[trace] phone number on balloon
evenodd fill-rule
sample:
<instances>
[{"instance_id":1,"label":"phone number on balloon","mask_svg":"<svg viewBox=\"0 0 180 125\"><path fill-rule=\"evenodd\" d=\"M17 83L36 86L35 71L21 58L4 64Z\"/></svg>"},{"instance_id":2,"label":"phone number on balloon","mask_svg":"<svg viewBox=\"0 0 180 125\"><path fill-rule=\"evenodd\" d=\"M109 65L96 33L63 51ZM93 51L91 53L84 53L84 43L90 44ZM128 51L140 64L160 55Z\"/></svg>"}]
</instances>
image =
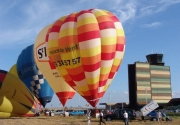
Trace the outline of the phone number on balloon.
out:
<instances>
[{"instance_id":1,"label":"phone number on balloon","mask_svg":"<svg viewBox=\"0 0 180 125\"><path fill-rule=\"evenodd\" d=\"M66 66L73 64L74 65L78 63L80 63L80 57L75 58L70 60L62 60L55 62L53 62L56 67L65 65Z\"/></svg>"}]
</instances>

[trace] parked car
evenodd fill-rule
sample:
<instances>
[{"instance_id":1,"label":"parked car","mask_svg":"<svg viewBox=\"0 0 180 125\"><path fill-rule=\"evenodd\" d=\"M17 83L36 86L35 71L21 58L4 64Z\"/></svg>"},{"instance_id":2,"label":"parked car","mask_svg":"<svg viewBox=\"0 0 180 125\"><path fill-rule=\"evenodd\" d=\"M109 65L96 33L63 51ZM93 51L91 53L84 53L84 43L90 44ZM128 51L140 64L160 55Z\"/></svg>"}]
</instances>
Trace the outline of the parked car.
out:
<instances>
[{"instance_id":1,"label":"parked car","mask_svg":"<svg viewBox=\"0 0 180 125\"><path fill-rule=\"evenodd\" d=\"M153 111L148 114L146 114L148 115L144 117L144 119L148 119L152 121L157 121L158 120L156 116L157 111L153 110L155 111ZM166 117L166 114L162 112L160 113L162 113L162 117Z\"/></svg>"},{"instance_id":2,"label":"parked car","mask_svg":"<svg viewBox=\"0 0 180 125\"><path fill-rule=\"evenodd\" d=\"M64 111L62 110L55 110L54 113L56 115L64 115Z\"/></svg>"},{"instance_id":3,"label":"parked car","mask_svg":"<svg viewBox=\"0 0 180 125\"><path fill-rule=\"evenodd\" d=\"M126 111L128 114L129 120L134 120L135 118L135 116L132 109L119 109L115 109L113 113L109 114L105 114L104 117L105 120L106 118L106 121L117 120L123 120L124 118L123 113L124 115L124 110L126 110Z\"/></svg>"},{"instance_id":4,"label":"parked car","mask_svg":"<svg viewBox=\"0 0 180 125\"><path fill-rule=\"evenodd\" d=\"M69 111L69 116L71 116L84 115L85 114L83 110L75 110L70 112Z\"/></svg>"}]
</instances>

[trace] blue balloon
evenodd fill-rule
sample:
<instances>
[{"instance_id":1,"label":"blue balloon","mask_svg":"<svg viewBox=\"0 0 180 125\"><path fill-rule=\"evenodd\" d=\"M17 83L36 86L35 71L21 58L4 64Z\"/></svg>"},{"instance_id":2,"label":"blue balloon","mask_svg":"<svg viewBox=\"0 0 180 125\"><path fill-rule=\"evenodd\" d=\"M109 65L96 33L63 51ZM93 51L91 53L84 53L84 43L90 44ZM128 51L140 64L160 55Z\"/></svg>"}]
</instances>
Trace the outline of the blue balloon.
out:
<instances>
[{"instance_id":1,"label":"blue balloon","mask_svg":"<svg viewBox=\"0 0 180 125\"><path fill-rule=\"evenodd\" d=\"M34 57L34 44L27 47L23 50L22 51L19 56L17 62L17 70L19 78L22 80L32 93L36 96L43 106L44 108L48 102L51 102L52 98L52 97L54 93L52 89L43 75L38 68L35 62Z\"/></svg>"}]
</instances>

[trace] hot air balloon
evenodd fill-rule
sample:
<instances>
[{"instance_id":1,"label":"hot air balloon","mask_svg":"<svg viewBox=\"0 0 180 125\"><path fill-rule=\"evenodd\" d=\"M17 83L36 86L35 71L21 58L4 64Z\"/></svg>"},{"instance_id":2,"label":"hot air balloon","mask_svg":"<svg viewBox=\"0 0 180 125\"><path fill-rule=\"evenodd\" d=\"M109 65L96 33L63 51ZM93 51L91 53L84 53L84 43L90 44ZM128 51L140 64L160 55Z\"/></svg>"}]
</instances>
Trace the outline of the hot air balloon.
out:
<instances>
[{"instance_id":1,"label":"hot air balloon","mask_svg":"<svg viewBox=\"0 0 180 125\"><path fill-rule=\"evenodd\" d=\"M17 70L19 78L23 81L29 90L36 96L43 106L44 108L48 102L50 102L54 93L52 89L49 85L47 81L44 77L40 70L38 68L35 62L34 57L34 50L33 52L34 45L31 45L29 46L23 50L22 51L19 56L16 64L17 66Z\"/></svg>"},{"instance_id":2,"label":"hot air balloon","mask_svg":"<svg viewBox=\"0 0 180 125\"><path fill-rule=\"evenodd\" d=\"M15 76L20 80L17 72L16 64L15 64L10 68L9 73L13 74ZM36 113L38 113L40 108L41 108L41 104L37 98L36 98L32 93L33 97L37 103L36 106ZM20 83L25 84L23 82Z\"/></svg>"},{"instance_id":3,"label":"hot air balloon","mask_svg":"<svg viewBox=\"0 0 180 125\"><path fill-rule=\"evenodd\" d=\"M34 116L36 104L35 100L33 97L33 96L26 86L22 83L22 81L12 74L6 71L2 70L0 70L0 106L0 117L7 117L24 116Z\"/></svg>"},{"instance_id":4,"label":"hot air balloon","mask_svg":"<svg viewBox=\"0 0 180 125\"><path fill-rule=\"evenodd\" d=\"M13 74L14 75L19 78L17 73L16 64L15 64L10 68L9 72Z\"/></svg>"},{"instance_id":5,"label":"hot air balloon","mask_svg":"<svg viewBox=\"0 0 180 125\"><path fill-rule=\"evenodd\" d=\"M125 37L123 28L120 22L116 16L109 12L104 10L94 9L89 10L83 10L79 12L70 14L66 16L59 18L53 25L49 33L48 42L48 54L50 61L54 64L65 81L72 87L84 98L91 104L91 106L95 107L101 97L102 98L107 89L111 83L117 72L119 68L123 58L125 49Z\"/></svg>"},{"instance_id":6,"label":"hot air balloon","mask_svg":"<svg viewBox=\"0 0 180 125\"><path fill-rule=\"evenodd\" d=\"M35 61L38 67L41 71L52 88L58 97L62 105L64 106L67 100L73 98L75 92L62 78L59 74L58 70L56 68L53 63L51 63L48 57L46 51L47 53L46 47L47 49L47 40L48 36L46 36L47 33L51 26L52 25L49 25L42 29L41 31L38 35L35 42L34 47L34 51Z\"/></svg>"}]
</instances>

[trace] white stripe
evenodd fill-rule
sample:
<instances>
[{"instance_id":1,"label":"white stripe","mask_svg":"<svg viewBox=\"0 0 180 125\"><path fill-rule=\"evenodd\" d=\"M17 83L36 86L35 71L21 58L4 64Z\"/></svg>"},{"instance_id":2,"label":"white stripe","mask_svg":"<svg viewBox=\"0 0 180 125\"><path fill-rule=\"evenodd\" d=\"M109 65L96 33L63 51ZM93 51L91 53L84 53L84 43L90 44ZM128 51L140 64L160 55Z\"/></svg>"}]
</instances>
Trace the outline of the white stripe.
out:
<instances>
[{"instance_id":1,"label":"white stripe","mask_svg":"<svg viewBox=\"0 0 180 125\"><path fill-rule=\"evenodd\" d=\"M117 30L118 29L123 29L122 24L119 22L115 22L114 24Z\"/></svg>"},{"instance_id":2,"label":"white stripe","mask_svg":"<svg viewBox=\"0 0 180 125\"><path fill-rule=\"evenodd\" d=\"M81 42L79 44L81 51L83 49L87 49L94 48L101 45L101 39L99 38L95 38L97 39L93 39Z\"/></svg>"},{"instance_id":3,"label":"white stripe","mask_svg":"<svg viewBox=\"0 0 180 125\"><path fill-rule=\"evenodd\" d=\"M64 23L61 27L61 30L71 28L76 28L77 27L77 23L75 22L68 22Z\"/></svg>"},{"instance_id":4,"label":"white stripe","mask_svg":"<svg viewBox=\"0 0 180 125\"><path fill-rule=\"evenodd\" d=\"M102 86L98 88L98 93L103 92L104 88L104 86Z\"/></svg>"},{"instance_id":5,"label":"white stripe","mask_svg":"<svg viewBox=\"0 0 180 125\"><path fill-rule=\"evenodd\" d=\"M48 40L57 40L59 36L59 32L51 32L49 35Z\"/></svg>"},{"instance_id":6,"label":"white stripe","mask_svg":"<svg viewBox=\"0 0 180 125\"><path fill-rule=\"evenodd\" d=\"M92 72L85 72L86 79L87 78L94 78L100 75L100 68Z\"/></svg>"},{"instance_id":7,"label":"white stripe","mask_svg":"<svg viewBox=\"0 0 180 125\"><path fill-rule=\"evenodd\" d=\"M102 38L105 37L117 36L116 35L116 29L103 29L105 30L101 30L100 33Z\"/></svg>"},{"instance_id":8,"label":"white stripe","mask_svg":"<svg viewBox=\"0 0 180 125\"><path fill-rule=\"evenodd\" d=\"M114 59L110 60L107 61L101 60L101 67L111 67L113 63Z\"/></svg>"},{"instance_id":9,"label":"white stripe","mask_svg":"<svg viewBox=\"0 0 180 125\"><path fill-rule=\"evenodd\" d=\"M94 14L90 13L85 13L77 17L77 19L78 21L84 18L93 17L95 17Z\"/></svg>"},{"instance_id":10,"label":"white stripe","mask_svg":"<svg viewBox=\"0 0 180 125\"><path fill-rule=\"evenodd\" d=\"M37 89L41 89L41 88L40 84L38 84L36 85Z\"/></svg>"},{"instance_id":11,"label":"white stripe","mask_svg":"<svg viewBox=\"0 0 180 125\"><path fill-rule=\"evenodd\" d=\"M123 59L122 58L124 54L124 52L116 51L115 54L115 58L119 59Z\"/></svg>"},{"instance_id":12,"label":"white stripe","mask_svg":"<svg viewBox=\"0 0 180 125\"><path fill-rule=\"evenodd\" d=\"M42 73L39 69L37 73L39 75L41 75Z\"/></svg>"},{"instance_id":13,"label":"white stripe","mask_svg":"<svg viewBox=\"0 0 180 125\"><path fill-rule=\"evenodd\" d=\"M109 86L111 83L113 79L108 79L106 83L106 86Z\"/></svg>"},{"instance_id":14,"label":"white stripe","mask_svg":"<svg viewBox=\"0 0 180 125\"><path fill-rule=\"evenodd\" d=\"M92 13L95 13L102 10L96 9L91 10Z\"/></svg>"},{"instance_id":15,"label":"white stripe","mask_svg":"<svg viewBox=\"0 0 180 125\"><path fill-rule=\"evenodd\" d=\"M75 81L73 82L77 85L75 86L86 86L87 84L86 79L84 79L80 81Z\"/></svg>"}]
</instances>

